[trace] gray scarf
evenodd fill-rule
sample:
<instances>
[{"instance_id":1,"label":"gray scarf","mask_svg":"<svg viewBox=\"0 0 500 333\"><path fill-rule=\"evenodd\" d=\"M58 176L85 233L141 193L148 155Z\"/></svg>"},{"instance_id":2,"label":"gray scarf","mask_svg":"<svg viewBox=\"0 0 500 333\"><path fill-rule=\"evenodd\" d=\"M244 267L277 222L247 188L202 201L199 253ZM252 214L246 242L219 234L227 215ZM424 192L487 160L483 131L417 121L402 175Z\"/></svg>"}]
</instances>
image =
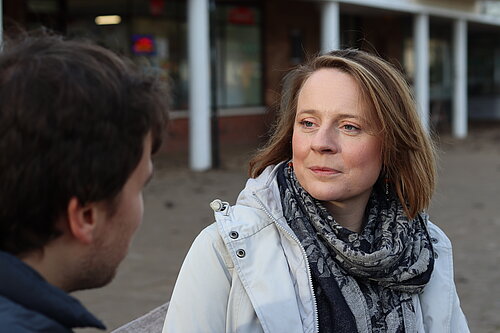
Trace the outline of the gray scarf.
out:
<instances>
[{"instance_id":1,"label":"gray scarf","mask_svg":"<svg viewBox=\"0 0 500 333\"><path fill-rule=\"evenodd\" d=\"M433 269L434 259L432 247L426 226L428 216L422 213L412 221L408 220L397 197L392 192L387 195L383 189L377 190L377 186L373 189L366 211L366 224L359 234L340 226L329 213L321 202L310 196L299 184L292 167L283 164L278 174L278 178L284 215L287 221L305 249L313 277L318 309L321 332L347 332L352 317L352 331L365 332L416 332L416 316L411 294L421 293L430 278ZM331 313L333 309L345 314L339 317L338 313Z\"/></svg>"}]
</instances>

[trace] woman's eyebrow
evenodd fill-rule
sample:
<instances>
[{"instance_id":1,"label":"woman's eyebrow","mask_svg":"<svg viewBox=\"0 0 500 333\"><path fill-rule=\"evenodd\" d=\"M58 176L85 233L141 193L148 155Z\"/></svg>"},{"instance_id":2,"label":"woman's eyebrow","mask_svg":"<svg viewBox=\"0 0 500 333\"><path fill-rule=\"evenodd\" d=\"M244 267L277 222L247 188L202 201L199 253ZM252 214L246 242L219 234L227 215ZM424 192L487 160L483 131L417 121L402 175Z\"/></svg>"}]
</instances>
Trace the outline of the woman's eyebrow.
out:
<instances>
[{"instance_id":1,"label":"woman's eyebrow","mask_svg":"<svg viewBox=\"0 0 500 333\"><path fill-rule=\"evenodd\" d=\"M341 113L339 114L335 114L335 118L338 119L352 119L363 120L364 118L354 114L348 113ZM315 115L322 112L315 109L306 109L302 110L298 110L297 112L297 115L308 114Z\"/></svg>"}]
</instances>

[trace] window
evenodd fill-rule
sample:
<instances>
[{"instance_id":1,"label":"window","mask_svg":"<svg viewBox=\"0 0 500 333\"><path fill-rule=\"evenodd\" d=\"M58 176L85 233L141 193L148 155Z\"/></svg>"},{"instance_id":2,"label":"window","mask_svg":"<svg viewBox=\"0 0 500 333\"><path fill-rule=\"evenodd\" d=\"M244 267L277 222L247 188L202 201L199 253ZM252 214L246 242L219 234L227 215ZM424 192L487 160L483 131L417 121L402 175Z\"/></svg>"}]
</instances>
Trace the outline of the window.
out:
<instances>
[{"instance_id":1,"label":"window","mask_svg":"<svg viewBox=\"0 0 500 333\"><path fill-rule=\"evenodd\" d=\"M132 0L125 2L121 0L68 0L68 14L67 35L72 36L81 36L89 38L114 51L129 57L145 70L151 70L160 71L162 75L170 84L173 100L173 109L188 109L188 90L186 16L186 1L148 0ZM119 16L120 20L114 24L97 25L96 16L112 15Z\"/></svg>"},{"instance_id":2,"label":"window","mask_svg":"<svg viewBox=\"0 0 500 333\"><path fill-rule=\"evenodd\" d=\"M217 106L224 108L263 105L262 86L261 13L258 7L222 5L217 8L215 33L216 37L216 49L217 59L216 64L217 86Z\"/></svg>"},{"instance_id":3,"label":"window","mask_svg":"<svg viewBox=\"0 0 500 333\"><path fill-rule=\"evenodd\" d=\"M68 20L67 31L68 36L81 36L91 39L104 46L130 58L145 70L158 70L171 85L173 110L185 110L189 108L188 101L189 73L187 53L187 1L149 0L130 0L125 3L121 0L68 0L67 5ZM237 6L217 3L214 21L214 43L216 58L215 66L216 86L211 88L216 92L218 106L224 108L252 106L259 106L263 104L262 71L261 10L256 6ZM114 24L97 24L96 17L106 15L119 16L120 20L114 20Z\"/></svg>"}]
</instances>

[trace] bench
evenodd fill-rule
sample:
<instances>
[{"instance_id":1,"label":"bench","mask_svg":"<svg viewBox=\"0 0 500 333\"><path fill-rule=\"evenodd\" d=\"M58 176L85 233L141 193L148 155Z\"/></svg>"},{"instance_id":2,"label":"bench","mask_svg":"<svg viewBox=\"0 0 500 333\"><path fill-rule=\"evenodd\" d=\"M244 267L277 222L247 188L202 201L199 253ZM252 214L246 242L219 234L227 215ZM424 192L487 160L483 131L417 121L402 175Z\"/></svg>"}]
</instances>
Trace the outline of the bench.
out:
<instances>
[{"instance_id":1,"label":"bench","mask_svg":"<svg viewBox=\"0 0 500 333\"><path fill-rule=\"evenodd\" d=\"M169 303L168 302L154 309L148 313L118 328L112 331L111 333L161 333L165 317L168 307Z\"/></svg>"}]
</instances>

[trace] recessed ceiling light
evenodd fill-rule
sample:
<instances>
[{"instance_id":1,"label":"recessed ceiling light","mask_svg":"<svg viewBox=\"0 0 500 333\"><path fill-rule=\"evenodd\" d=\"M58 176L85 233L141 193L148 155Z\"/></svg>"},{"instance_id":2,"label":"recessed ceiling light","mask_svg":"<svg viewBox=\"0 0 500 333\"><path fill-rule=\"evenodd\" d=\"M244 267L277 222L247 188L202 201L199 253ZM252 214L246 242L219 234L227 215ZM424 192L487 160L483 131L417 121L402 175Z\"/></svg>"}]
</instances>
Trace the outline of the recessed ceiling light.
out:
<instances>
[{"instance_id":1,"label":"recessed ceiling light","mask_svg":"<svg viewBox=\"0 0 500 333\"><path fill-rule=\"evenodd\" d=\"M95 23L98 25L108 25L119 24L121 21L121 17L118 15L108 15L104 16L97 16L95 19Z\"/></svg>"}]
</instances>

